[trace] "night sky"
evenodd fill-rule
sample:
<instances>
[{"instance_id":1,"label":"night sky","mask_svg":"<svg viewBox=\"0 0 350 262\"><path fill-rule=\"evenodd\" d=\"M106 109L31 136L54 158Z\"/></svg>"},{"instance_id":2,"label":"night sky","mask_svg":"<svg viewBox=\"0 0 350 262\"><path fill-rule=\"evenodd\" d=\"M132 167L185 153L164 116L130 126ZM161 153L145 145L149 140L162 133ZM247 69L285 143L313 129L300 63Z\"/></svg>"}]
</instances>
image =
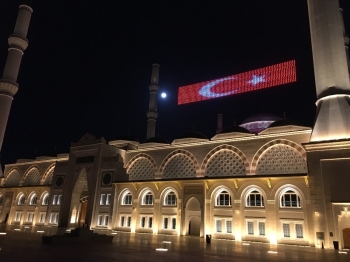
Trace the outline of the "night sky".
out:
<instances>
[{"instance_id":1,"label":"night sky","mask_svg":"<svg viewBox=\"0 0 350 262\"><path fill-rule=\"evenodd\" d=\"M209 138L215 135L217 113L223 113L224 127L232 125L234 121L238 124L251 115L263 112L273 113L282 117L284 111L287 117L311 128L314 122L316 96L306 0L190 0L184 1L116 0L79 0L37 1L32 4L34 11L28 33L29 46L24 54L18 80L19 91L14 98L2 149L2 164L12 163L19 159L69 152L70 143L77 141L87 132L110 141L127 134L143 142L146 136L147 118L151 65L156 62L160 64L160 90L168 93L167 99L158 99L158 116L156 134L170 141L193 129L204 134ZM268 89L195 103L177 106L177 91L179 86L210 80L251 70L286 61L296 58L298 82ZM13 31L20 1L16 0L0 0L0 73L4 69L7 53L7 38ZM350 33L350 0L340 0L348 33Z\"/></svg>"}]
</instances>

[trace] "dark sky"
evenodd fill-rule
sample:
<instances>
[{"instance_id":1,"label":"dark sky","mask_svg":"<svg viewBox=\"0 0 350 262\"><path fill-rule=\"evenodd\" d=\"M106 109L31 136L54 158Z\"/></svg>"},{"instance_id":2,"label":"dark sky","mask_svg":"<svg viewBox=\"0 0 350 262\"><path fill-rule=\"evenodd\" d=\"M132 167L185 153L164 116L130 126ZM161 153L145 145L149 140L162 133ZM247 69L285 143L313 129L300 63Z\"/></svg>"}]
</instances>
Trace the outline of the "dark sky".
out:
<instances>
[{"instance_id":1,"label":"dark sky","mask_svg":"<svg viewBox=\"0 0 350 262\"><path fill-rule=\"evenodd\" d=\"M18 159L69 152L70 142L76 142L87 132L110 141L128 133L143 143L146 133L151 64L157 61L160 65L160 90L168 93L167 100L158 99L157 134L171 141L193 128L210 138L215 134L217 113L223 113L224 127L232 125L235 119L238 125L250 115L263 112L273 113L282 116L285 110L287 118L299 121L302 125L313 126L316 98L306 0L189 0L185 1L117 0L77 0L43 1L36 0L32 6L34 10L28 34L29 46L24 54L18 80L20 86L13 102L2 150L2 164L12 163ZM200 82L239 73L286 61L296 58L298 82L263 90L179 106L177 104L177 90L179 86ZM2 72L7 54L7 38L13 31L20 0L0 0L0 71ZM339 0L344 12L346 26L350 34L350 0Z\"/></svg>"}]
</instances>

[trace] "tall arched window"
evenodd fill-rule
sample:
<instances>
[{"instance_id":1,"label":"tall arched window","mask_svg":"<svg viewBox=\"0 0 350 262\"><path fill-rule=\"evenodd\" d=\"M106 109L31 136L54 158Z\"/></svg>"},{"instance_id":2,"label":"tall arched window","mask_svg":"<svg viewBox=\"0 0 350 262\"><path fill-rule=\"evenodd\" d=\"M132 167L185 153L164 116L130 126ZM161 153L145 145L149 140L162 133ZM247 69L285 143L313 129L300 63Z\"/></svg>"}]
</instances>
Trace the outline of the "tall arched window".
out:
<instances>
[{"instance_id":1,"label":"tall arched window","mask_svg":"<svg viewBox=\"0 0 350 262\"><path fill-rule=\"evenodd\" d=\"M231 198L230 194L227 190L223 189L224 190L220 190L217 194L216 197L215 205L218 206L231 206Z\"/></svg>"},{"instance_id":2,"label":"tall arched window","mask_svg":"<svg viewBox=\"0 0 350 262\"><path fill-rule=\"evenodd\" d=\"M33 194L30 199L30 200L29 204L32 205L36 205L37 203L37 195L35 194Z\"/></svg>"},{"instance_id":3,"label":"tall arched window","mask_svg":"<svg viewBox=\"0 0 350 262\"><path fill-rule=\"evenodd\" d=\"M249 191L248 192L246 198L246 207L264 207L264 197L262 193L258 190L255 188L254 188Z\"/></svg>"},{"instance_id":4,"label":"tall arched window","mask_svg":"<svg viewBox=\"0 0 350 262\"><path fill-rule=\"evenodd\" d=\"M153 205L153 195L151 191L147 191L143 196L142 201L142 205Z\"/></svg>"},{"instance_id":5,"label":"tall arched window","mask_svg":"<svg viewBox=\"0 0 350 262\"><path fill-rule=\"evenodd\" d=\"M24 205L25 201L25 197L23 193L19 196L18 201L18 205Z\"/></svg>"},{"instance_id":6,"label":"tall arched window","mask_svg":"<svg viewBox=\"0 0 350 262\"><path fill-rule=\"evenodd\" d=\"M121 204L124 205L132 205L132 195L130 191L126 191L123 195Z\"/></svg>"},{"instance_id":7,"label":"tall arched window","mask_svg":"<svg viewBox=\"0 0 350 262\"><path fill-rule=\"evenodd\" d=\"M177 202L176 193L175 195L174 191L170 191L166 193L164 199L164 205L171 206L175 206Z\"/></svg>"},{"instance_id":8,"label":"tall arched window","mask_svg":"<svg viewBox=\"0 0 350 262\"><path fill-rule=\"evenodd\" d=\"M48 205L49 201L49 194L48 193L44 193L46 194L43 196L42 205Z\"/></svg>"},{"instance_id":9,"label":"tall arched window","mask_svg":"<svg viewBox=\"0 0 350 262\"><path fill-rule=\"evenodd\" d=\"M280 199L280 207L285 208L300 208L302 207L302 203L300 195L296 190L290 188L282 192Z\"/></svg>"}]
</instances>

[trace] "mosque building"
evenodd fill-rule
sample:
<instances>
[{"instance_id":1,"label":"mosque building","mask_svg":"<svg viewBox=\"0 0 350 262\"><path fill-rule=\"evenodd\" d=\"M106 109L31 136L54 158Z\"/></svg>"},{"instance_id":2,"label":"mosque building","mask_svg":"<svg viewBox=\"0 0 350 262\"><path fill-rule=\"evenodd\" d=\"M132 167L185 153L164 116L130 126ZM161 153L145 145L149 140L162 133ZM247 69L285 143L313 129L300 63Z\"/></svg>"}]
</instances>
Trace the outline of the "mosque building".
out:
<instances>
[{"instance_id":1,"label":"mosque building","mask_svg":"<svg viewBox=\"0 0 350 262\"><path fill-rule=\"evenodd\" d=\"M308 0L312 44L314 60L317 100L316 122L313 128L302 126L293 121L268 114L258 114L247 119L240 125L234 125L223 130L219 115L217 134L210 139L195 131L185 134L171 142L155 136L159 71L159 64L152 65L147 134L147 139L143 144L128 137L121 137L111 142L86 133L77 143L72 143L69 152L52 157L38 157L34 160L20 159L15 163L6 165L0 181L0 223L21 227L26 226L49 226L70 228L87 226L92 229L100 229L139 233L201 236L210 235L214 238L271 243L346 249L350 248L350 173L350 87L347 48L348 38L344 38L344 31L338 1ZM29 6L21 5L14 33L9 38L9 51L3 77L0 81L0 149L2 143L12 99L18 88L17 77L22 55L27 46L26 36L32 11Z\"/></svg>"}]
</instances>

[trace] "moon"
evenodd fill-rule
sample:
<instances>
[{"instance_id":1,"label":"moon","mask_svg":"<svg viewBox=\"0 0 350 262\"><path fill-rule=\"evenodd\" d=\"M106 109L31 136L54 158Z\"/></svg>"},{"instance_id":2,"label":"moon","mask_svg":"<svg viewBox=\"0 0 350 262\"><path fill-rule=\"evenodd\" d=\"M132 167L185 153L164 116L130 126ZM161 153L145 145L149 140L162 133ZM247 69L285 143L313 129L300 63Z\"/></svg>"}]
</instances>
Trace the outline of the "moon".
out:
<instances>
[{"instance_id":1,"label":"moon","mask_svg":"<svg viewBox=\"0 0 350 262\"><path fill-rule=\"evenodd\" d=\"M161 92L161 97L164 98L168 97L167 96L167 95L164 91L162 94Z\"/></svg>"},{"instance_id":2,"label":"moon","mask_svg":"<svg viewBox=\"0 0 350 262\"><path fill-rule=\"evenodd\" d=\"M202 96L209 98L215 98L229 95L237 92L236 90L228 92L220 93L215 93L211 91L212 88L218 84L226 81L234 79L234 77L227 77L212 81L205 85L201 87L200 91L199 89L199 94Z\"/></svg>"}]
</instances>

